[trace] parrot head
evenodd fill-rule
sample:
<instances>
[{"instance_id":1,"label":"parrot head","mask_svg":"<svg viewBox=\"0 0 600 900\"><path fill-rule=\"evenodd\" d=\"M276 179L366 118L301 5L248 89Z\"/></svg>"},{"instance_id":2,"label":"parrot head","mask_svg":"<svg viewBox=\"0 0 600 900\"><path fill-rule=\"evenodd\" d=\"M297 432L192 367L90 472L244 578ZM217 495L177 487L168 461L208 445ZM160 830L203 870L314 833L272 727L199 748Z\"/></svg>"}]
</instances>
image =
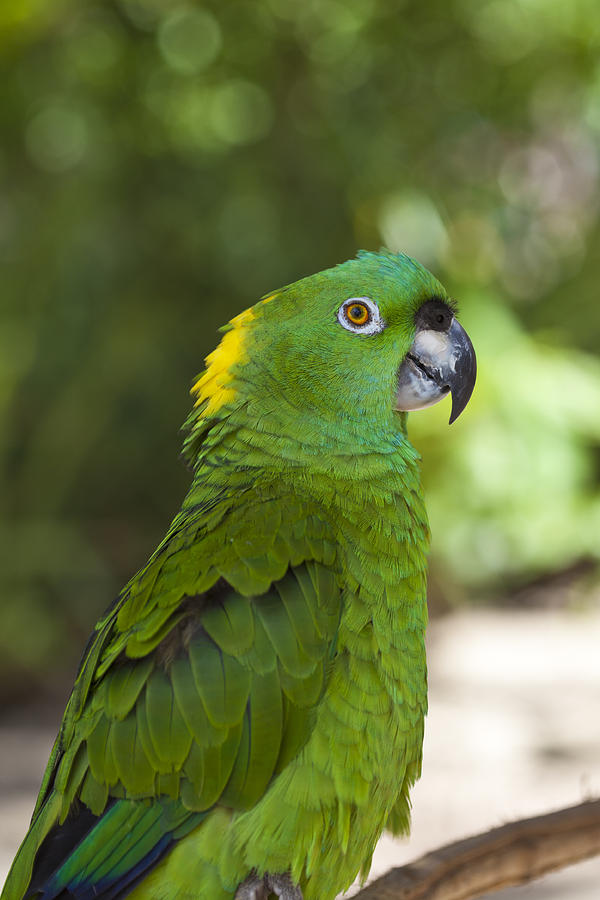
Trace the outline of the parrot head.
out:
<instances>
[{"instance_id":1,"label":"parrot head","mask_svg":"<svg viewBox=\"0 0 600 900\"><path fill-rule=\"evenodd\" d=\"M476 357L471 341L457 318L457 308L440 283L420 263L400 253L360 251L356 258L275 291L230 322L219 347L206 358L207 368L191 390L196 399L196 424L220 417L237 404L246 404L261 423L266 412L281 419L285 413L310 428L310 423L335 421L341 430L349 422L355 435L360 427L366 435L398 427L398 416L436 403L447 395L452 395L451 423L460 415L472 394L476 376Z\"/></svg>"}]
</instances>

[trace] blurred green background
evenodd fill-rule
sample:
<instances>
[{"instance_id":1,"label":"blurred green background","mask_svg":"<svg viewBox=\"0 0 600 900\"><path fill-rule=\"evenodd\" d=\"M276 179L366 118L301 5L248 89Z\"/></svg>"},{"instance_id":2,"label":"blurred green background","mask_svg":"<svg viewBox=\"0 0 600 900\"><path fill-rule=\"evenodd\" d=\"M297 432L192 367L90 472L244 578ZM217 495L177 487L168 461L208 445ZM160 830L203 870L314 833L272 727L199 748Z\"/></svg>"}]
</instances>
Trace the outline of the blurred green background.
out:
<instances>
[{"instance_id":1,"label":"blurred green background","mask_svg":"<svg viewBox=\"0 0 600 900\"><path fill-rule=\"evenodd\" d=\"M447 407L411 416L411 434L422 453L433 535L431 591L437 607L462 602L500 602L533 583L592 571L598 560L600 525L600 217L600 7L596 0L274 0L185 4L163 0L18 0L0 5L0 259L2 267L0 315L0 702L63 696L92 622L160 540L187 487L190 475L179 460L181 424L191 404L187 391L222 323L271 289L354 255L358 247L403 249L431 267L456 296L479 356L479 383L468 411L448 430Z\"/></svg>"}]
</instances>

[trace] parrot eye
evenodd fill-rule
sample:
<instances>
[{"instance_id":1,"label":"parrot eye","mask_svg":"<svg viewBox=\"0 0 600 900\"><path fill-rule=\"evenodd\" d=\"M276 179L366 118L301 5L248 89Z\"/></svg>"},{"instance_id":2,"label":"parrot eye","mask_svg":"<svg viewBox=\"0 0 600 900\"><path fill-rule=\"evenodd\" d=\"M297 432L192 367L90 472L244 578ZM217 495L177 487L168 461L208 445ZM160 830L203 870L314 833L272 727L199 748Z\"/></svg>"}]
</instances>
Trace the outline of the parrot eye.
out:
<instances>
[{"instance_id":1,"label":"parrot eye","mask_svg":"<svg viewBox=\"0 0 600 900\"><path fill-rule=\"evenodd\" d=\"M345 329L356 333L373 334L382 331L385 326L378 307L374 301L366 297L348 298L339 308L337 316L339 322Z\"/></svg>"}]
</instances>

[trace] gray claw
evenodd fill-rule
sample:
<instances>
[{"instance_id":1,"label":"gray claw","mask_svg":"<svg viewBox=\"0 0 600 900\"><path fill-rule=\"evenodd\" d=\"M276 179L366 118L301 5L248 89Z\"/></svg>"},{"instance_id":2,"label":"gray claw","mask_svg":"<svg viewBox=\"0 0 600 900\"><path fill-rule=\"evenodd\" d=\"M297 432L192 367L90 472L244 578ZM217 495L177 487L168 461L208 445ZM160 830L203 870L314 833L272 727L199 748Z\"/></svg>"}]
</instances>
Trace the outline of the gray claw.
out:
<instances>
[{"instance_id":1,"label":"gray claw","mask_svg":"<svg viewBox=\"0 0 600 900\"><path fill-rule=\"evenodd\" d=\"M302 892L298 886L293 884L288 874L282 874L271 875L267 874L265 878L268 888L278 896L282 900L303 900Z\"/></svg>"},{"instance_id":2,"label":"gray claw","mask_svg":"<svg viewBox=\"0 0 600 900\"><path fill-rule=\"evenodd\" d=\"M302 892L299 887L293 884L288 874L272 874L267 873L262 879L255 875L250 875L238 888L235 895L235 900L268 900L269 896L274 893L281 900L303 900Z\"/></svg>"},{"instance_id":3,"label":"gray claw","mask_svg":"<svg viewBox=\"0 0 600 900\"><path fill-rule=\"evenodd\" d=\"M268 900L268 896L264 880L255 875L250 875L238 888L235 895L235 900Z\"/></svg>"}]
</instances>

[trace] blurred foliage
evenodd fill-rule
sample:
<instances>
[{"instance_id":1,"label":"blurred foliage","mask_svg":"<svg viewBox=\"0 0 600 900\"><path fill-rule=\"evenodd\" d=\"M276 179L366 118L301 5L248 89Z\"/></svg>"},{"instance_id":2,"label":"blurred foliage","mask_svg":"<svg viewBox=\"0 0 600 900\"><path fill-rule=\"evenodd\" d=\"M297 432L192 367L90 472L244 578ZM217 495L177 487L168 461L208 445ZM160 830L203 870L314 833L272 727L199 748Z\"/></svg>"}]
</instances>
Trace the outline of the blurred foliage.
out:
<instances>
[{"instance_id":1,"label":"blurred foliage","mask_svg":"<svg viewBox=\"0 0 600 900\"><path fill-rule=\"evenodd\" d=\"M218 325L271 289L353 255L358 247L404 249L432 267L463 303L463 319L479 350L480 378L470 410L449 430L444 409L412 416L411 430L423 455L434 536L433 563L438 589L475 598L597 553L600 527L600 367L590 354L600 345L598 176L600 117L600 8L595 0L403 0L248 0L242 3L182 3L163 0L17 0L0 6L0 178L0 258L3 284L0 311L0 532L0 695L13 698L68 674L96 615L150 552L175 512L190 477L178 461L180 425L190 404L185 390L215 341Z\"/></svg>"}]
</instances>

